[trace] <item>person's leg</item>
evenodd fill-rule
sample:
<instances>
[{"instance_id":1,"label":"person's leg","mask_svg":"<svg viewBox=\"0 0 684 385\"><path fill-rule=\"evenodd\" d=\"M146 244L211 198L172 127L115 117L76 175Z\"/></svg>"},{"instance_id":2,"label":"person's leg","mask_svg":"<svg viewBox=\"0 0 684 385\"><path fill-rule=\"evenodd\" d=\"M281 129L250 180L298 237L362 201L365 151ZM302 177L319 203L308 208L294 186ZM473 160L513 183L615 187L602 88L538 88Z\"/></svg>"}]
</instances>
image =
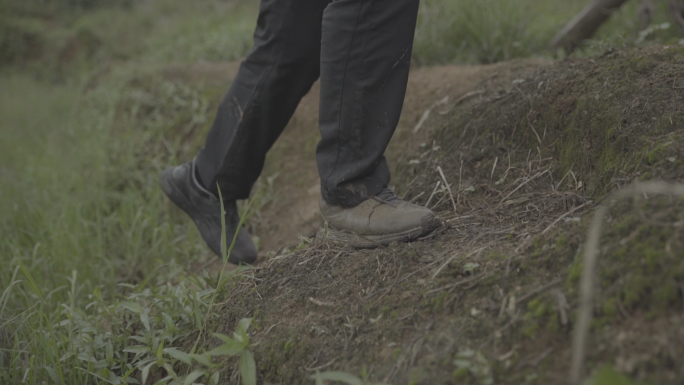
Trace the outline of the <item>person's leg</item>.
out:
<instances>
[{"instance_id":1,"label":"person's leg","mask_svg":"<svg viewBox=\"0 0 684 385\"><path fill-rule=\"evenodd\" d=\"M261 172L266 153L288 123L299 102L319 76L321 24L323 10L327 4L327 0L262 0L258 22L254 38L254 47L240 68L228 93L220 106L204 147L194 161L165 170L160 176L160 183L165 194L193 220L206 243L215 254L221 256L222 236L229 247L235 236L235 243L228 261L235 263L253 263L257 258L257 251L246 228L239 226L240 220L235 200L248 198L252 185ZM220 187L224 205L221 211L217 183ZM225 221L225 231L221 222Z\"/></svg>"},{"instance_id":2,"label":"person's leg","mask_svg":"<svg viewBox=\"0 0 684 385\"><path fill-rule=\"evenodd\" d=\"M205 146L197 156L197 172L200 183L213 194L217 194L217 182L225 201L248 198L252 187L262 170L266 154L287 124L300 101L319 77L320 69L320 49L322 14L329 0L262 0L257 26L254 37L254 47L240 68L229 91L220 106L212 127L207 137Z\"/></svg>"},{"instance_id":3,"label":"person's leg","mask_svg":"<svg viewBox=\"0 0 684 385\"><path fill-rule=\"evenodd\" d=\"M401 112L407 84L418 9L419 0L335 0L325 10L323 18L321 65L320 127L322 138L317 148L317 160L321 181L321 189L324 200L329 204L347 208L354 207L368 198L376 195L388 186L390 174L383 154L396 128Z\"/></svg>"},{"instance_id":4,"label":"person's leg","mask_svg":"<svg viewBox=\"0 0 684 385\"><path fill-rule=\"evenodd\" d=\"M400 115L407 85L419 0L335 0L324 10L321 61L321 87L320 126L322 138L317 148L317 159L321 181L322 198L320 202L321 215L325 223L318 235L359 247L373 247L394 242L406 242L425 236L442 225L436 215L429 209L403 201L387 188L390 178L388 166L383 154L396 128Z\"/></svg>"}]
</instances>

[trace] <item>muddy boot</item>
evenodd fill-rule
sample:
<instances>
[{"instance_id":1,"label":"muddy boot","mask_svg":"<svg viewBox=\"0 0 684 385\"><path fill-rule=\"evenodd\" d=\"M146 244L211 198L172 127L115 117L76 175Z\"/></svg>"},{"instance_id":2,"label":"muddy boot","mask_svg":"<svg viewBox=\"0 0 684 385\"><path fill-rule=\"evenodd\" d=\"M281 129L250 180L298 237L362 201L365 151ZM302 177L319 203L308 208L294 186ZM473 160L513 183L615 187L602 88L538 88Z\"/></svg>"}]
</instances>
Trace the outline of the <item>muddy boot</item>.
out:
<instances>
[{"instance_id":1,"label":"muddy boot","mask_svg":"<svg viewBox=\"0 0 684 385\"><path fill-rule=\"evenodd\" d=\"M353 208L344 208L328 204L321 197L320 202L320 209L323 225L317 234L317 238L326 238L348 244L354 247L365 248L370 248L382 245L388 245L393 242L409 242L425 236L441 226L440 220L430 209L406 202L395 196L391 190L386 189L374 197L365 201Z\"/></svg>"},{"instance_id":2,"label":"muddy boot","mask_svg":"<svg viewBox=\"0 0 684 385\"><path fill-rule=\"evenodd\" d=\"M179 207L189 215L196 225L203 238L209 247L217 256L221 257L221 236L222 228L220 212L221 206L219 199L200 185L196 179L194 162L169 168L162 172L160 176L161 187L165 194ZM232 264L251 264L257 259L257 251L250 235L242 226L239 230L235 245L228 259ZM238 229L240 219L235 201L231 202L224 202L227 247L229 248Z\"/></svg>"}]
</instances>

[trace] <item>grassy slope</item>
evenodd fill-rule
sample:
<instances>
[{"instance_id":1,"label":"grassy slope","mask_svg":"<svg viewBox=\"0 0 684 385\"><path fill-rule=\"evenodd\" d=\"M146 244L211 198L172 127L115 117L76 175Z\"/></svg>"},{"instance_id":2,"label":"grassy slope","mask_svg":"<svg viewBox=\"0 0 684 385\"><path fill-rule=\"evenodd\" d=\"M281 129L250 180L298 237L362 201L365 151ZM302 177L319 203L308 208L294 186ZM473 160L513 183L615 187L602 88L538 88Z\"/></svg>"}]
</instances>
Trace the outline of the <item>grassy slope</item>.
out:
<instances>
[{"instance_id":1,"label":"grassy slope","mask_svg":"<svg viewBox=\"0 0 684 385\"><path fill-rule=\"evenodd\" d=\"M239 318L252 316L257 327L252 335L261 372L265 382L300 383L317 368L333 368L368 376L371 380L414 384L563 383L567 378L572 330L575 322L584 243L595 200L610 204L604 194L635 180L663 180L682 183L684 117L681 112L683 93L671 86L683 69L684 49L656 47L646 50L618 52L595 59L570 60L550 65L519 68L513 63L477 87L484 94L446 116L429 119L434 149L411 152L414 161L400 169L413 182L407 194L423 204L440 176L435 167L441 166L457 198L457 214L443 188L431 205L450 225L434 239L375 250L358 251L328 242L314 242L293 253L285 253L235 284L217 331L231 330ZM628 375L637 383L677 384L684 374L678 362L684 343L682 323L684 270L682 234L683 197L648 195L612 203L601 244L594 315L587 359L589 373L607 364ZM631 384L607 370L596 378L598 384ZM571 150L575 155L571 162L566 156Z\"/></svg>"},{"instance_id":2,"label":"grassy slope","mask_svg":"<svg viewBox=\"0 0 684 385\"><path fill-rule=\"evenodd\" d=\"M176 211L170 210L156 189L157 170L193 153L201 143L201 136L212 116L211 106L220 96L225 85L189 86L165 80L155 74L171 63L230 60L243 56L249 47L255 8L255 2L185 2L161 0L146 2L131 10L113 8L53 14L32 10L18 16L3 9L0 36L3 46L1 85L0 156L0 260L7 269L0 279L0 289L7 290L0 300L0 341L2 345L2 382L15 383L26 375L30 382L59 378L56 382L85 383L95 378L121 375L122 369L106 369L129 365L134 356L120 352L130 342L127 325L135 317L118 305L125 300L143 304L151 314L153 330L147 343L156 350L161 332L166 332L161 313L171 314L179 329L169 341L188 335L201 324L186 308L196 303L202 314L212 316L206 297L193 297L193 287L210 287L216 283L188 280L186 272L208 254L190 223ZM539 10L534 18L505 2L433 2L423 2L415 58L418 64L488 61L538 54L558 26L580 7L582 2L531 2L525 7ZM629 27L630 10L626 10L601 36L612 39L624 25ZM474 23L454 23L460 15L474 15ZM27 274L11 277L18 265L25 266ZM182 141L176 133L195 133L191 141ZM30 285L29 275L37 284Z\"/></svg>"}]
</instances>

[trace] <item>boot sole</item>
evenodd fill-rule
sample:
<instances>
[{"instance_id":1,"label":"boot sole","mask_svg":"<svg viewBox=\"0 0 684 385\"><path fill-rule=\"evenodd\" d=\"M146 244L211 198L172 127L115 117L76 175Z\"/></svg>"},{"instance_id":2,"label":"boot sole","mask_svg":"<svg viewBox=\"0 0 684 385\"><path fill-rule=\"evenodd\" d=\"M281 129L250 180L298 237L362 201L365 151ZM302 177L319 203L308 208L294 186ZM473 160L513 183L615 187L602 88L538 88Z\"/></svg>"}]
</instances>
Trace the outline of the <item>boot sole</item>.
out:
<instances>
[{"instance_id":1,"label":"boot sole","mask_svg":"<svg viewBox=\"0 0 684 385\"><path fill-rule=\"evenodd\" d=\"M437 217L432 217L423 220L422 226L416 228L397 233L378 235L360 235L352 232L320 227L316 236L317 239L326 239L346 244L356 248L376 248L382 246L387 246L394 242L398 242L405 243L417 240L428 235L437 229L441 227L441 223Z\"/></svg>"},{"instance_id":2,"label":"boot sole","mask_svg":"<svg viewBox=\"0 0 684 385\"><path fill-rule=\"evenodd\" d=\"M200 234L207 245L211 244L214 240L208 240L204 233L209 234L210 232L205 223L207 221L194 209L192 204L175 184L171 175L173 169L167 169L161 173L159 180L160 185L162 190L165 194L173 203L187 214L193 221L198 229ZM251 264L256 261L256 257L248 259L242 259L234 258L232 255L227 258L229 262L237 265L241 264ZM220 250L217 251L210 247L211 250L220 258L221 258Z\"/></svg>"}]
</instances>

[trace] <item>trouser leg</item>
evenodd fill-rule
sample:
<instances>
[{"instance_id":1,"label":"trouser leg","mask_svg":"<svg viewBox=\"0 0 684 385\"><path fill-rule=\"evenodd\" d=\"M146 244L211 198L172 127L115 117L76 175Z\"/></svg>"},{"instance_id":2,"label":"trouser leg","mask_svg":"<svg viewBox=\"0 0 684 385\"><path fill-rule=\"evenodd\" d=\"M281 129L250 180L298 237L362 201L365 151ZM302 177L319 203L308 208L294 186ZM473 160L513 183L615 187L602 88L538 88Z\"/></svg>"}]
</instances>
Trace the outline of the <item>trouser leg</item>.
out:
<instances>
[{"instance_id":1,"label":"trouser leg","mask_svg":"<svg viewBox=\"0 0 684 385\"><path fill-rule=\"evenodd\" d=\"M247 199L254 183L262 171L266 154L289 121L302 97L306 94L320 75L320 49L322 14L329 1L325 0L262 0L254 40L254 47L240 68L228 92L220 106L204 147L197 156L197 173L202 184L213 193L217 194L217 182L225 200Z\"/></svg>"},{"instance_id":2,"label":"trouser leg","mask_svg":"<svg viewBox=\"0 0 684 385\"><path fill-rule=\"evenodd\" d=\"M397 126L405 95L413 43L419 0L335 0L325 10L323 17L321 63L320 127L322 138L317 148L317 159L323 197L328 203L344 207L353 207L387 187L390 175L384 152Z\"/></svg>"}]
</instances>

